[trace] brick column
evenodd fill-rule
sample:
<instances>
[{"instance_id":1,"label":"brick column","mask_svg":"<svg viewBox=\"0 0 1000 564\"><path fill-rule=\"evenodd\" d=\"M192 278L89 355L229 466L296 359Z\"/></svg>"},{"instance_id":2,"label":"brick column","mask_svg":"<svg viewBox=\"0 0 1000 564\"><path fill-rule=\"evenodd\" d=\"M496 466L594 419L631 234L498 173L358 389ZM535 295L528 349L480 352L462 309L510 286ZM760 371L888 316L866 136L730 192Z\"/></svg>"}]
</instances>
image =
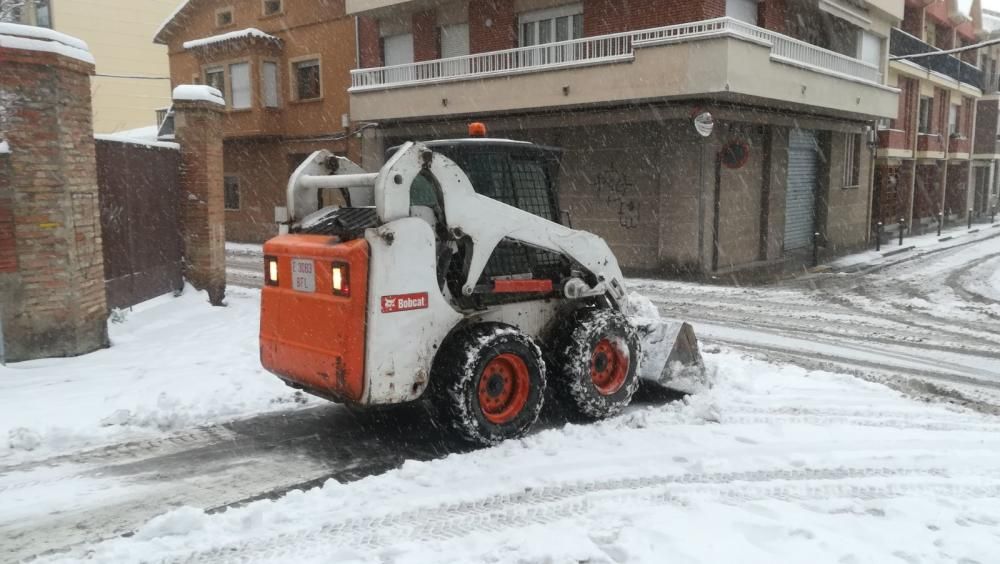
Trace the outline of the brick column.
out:
<instances>
[{"instance_id":1,"label":"brick column","mask_svg":"<svg viewBox=\"0 0 1000 564\"><path fill-rule=\"evenodd\" d=\"M101 232L91 102L90 77L94 71L93 60L82 41L61 34L24 26L13 26L4 29L4 35L18 38L0 47L0 141L7 141L9 154L0 155L0 339L0 360L8 362L47 357L83 354L108 345Z\"/></svg>"},{"instance_id":2,"label":"brick column","mask_svg":"<svg viewBox=\"0 0 1000 564\"><path fill-rule=\"evenodd\" d=\"M181 199L179 206L185 265L185 277L198 290L207 290L212 305L222 305L226 285L222 118L225 104L216 90L206 86L184 85L174 89L175 139L180 144L181 158Z\"/></svg>"}]
</instances>

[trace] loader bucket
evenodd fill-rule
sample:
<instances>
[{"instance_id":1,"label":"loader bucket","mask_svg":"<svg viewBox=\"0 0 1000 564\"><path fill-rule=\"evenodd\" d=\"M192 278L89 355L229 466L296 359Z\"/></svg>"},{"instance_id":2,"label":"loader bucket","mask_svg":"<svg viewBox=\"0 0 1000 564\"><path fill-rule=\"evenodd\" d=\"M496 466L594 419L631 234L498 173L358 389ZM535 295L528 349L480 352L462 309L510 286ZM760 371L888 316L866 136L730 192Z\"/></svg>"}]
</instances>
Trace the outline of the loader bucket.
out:
<instances>
[{"instance_id":1,"label":"loader bucket","mask_svg":"<svg viewBox=\"0 0 1000 564\"><path fill-rule=\"evenodd\" d=\"M665 387L688 393L695 393L703 390L709 386L704 364L693 328L690 323L648 318L633 318L632 322L639 332L640 338L641 358L638 370L641 378L654 381Z\"/></svg>"}]
</instances>

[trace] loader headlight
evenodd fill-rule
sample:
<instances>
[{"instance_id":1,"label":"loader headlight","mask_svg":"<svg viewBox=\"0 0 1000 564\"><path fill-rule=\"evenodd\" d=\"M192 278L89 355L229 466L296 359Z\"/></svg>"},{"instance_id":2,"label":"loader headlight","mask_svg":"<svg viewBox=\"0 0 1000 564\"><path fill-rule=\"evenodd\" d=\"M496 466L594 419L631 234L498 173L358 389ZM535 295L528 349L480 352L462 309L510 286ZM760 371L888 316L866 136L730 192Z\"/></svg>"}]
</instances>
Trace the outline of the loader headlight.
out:
<instances>
[{"instance_id":1,"label":"loader headlight","mask_svg":"<svg viewBox=\"0 0 1000 564\"><path fill-rule=\"evenodd\" d=\"M331 267L331 281L332 291L334 295L345 296L345 297L350 295L349 267L347 263L333 263Z\"/></svg>"},{"instance_id":2,"label":"loader headlight","mask_svg":"<svg viewBox=\"0 0 1000 564\"><path fill-rule=\"evenodd\" d=\"M276 257L270 256L265 256L265 283L269 286L278 286L278 261Z\"/></svg>"}]
</instances>

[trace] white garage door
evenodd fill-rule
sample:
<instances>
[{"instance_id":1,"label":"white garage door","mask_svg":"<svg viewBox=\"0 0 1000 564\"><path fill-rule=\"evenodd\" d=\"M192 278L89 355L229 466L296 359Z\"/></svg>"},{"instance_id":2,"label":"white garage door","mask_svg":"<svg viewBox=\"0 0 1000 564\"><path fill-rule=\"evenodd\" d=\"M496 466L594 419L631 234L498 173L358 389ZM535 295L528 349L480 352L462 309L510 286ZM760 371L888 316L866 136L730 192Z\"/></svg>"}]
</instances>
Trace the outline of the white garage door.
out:
<instances>
[{"instance_id":1,"label":"white garage door","mask_svg":"<svg viewBox=\"0 0 1000 564\"><path fill-rule=\"evenodd\" d=\"M810 247L815 226L815 201L819 163L817 154L818 148L816 133L812 131L791 129L789 138L784 249L788 251Z\"/></svg>"}]
</instances>

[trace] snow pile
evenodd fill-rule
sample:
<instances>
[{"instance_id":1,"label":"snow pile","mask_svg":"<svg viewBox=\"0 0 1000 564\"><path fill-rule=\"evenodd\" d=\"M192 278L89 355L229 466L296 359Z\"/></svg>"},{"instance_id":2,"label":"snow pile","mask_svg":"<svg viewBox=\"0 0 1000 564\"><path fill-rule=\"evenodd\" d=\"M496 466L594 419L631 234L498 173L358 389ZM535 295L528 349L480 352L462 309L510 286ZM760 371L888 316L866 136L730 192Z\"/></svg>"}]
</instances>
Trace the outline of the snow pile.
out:
<instances>
[{"instance_id":1,"label":"snow pile","mask_svg":"<svg viewBox=\"0 0 1000 564\"><path fill-rule=\"evenodd\" d=\"M565 425L487 449L426 462L408 461L396 470L347 485L328 480L322 487L210 515L189 507L173 510L148 522L129 538L116 538L87 549L93 560L104 562L167 561L429 563L603 562L644 563L784 562L995 561L1000 507L1000 423L996 418L907 400L891 390L847 376L773 365L729 353L709 354L706 362L720 373L718 385L703 394L664 405L637 405L619 417L591 425Z\"/></svg>"},{"instance_id":2,"label":"snow pile","mask_svg":"<svg viewBox=\"0 0 1000 564\"><path fill-rule=\"evenodd\" d=\"M74 37L45 28L11 23L0 23L0 47L15 49L54 53L94 65L95 60L85 42Z\"/></svg>"},{"instance_id":3,"label":"snow pile","mask_svg":"<svg viewBox=\"0 0 1000 564\"><path fill-rule=\"evenodd\" d=\"M204 101L214 103L223 106L227 105L222 94L218 89L205 85L179 85L173 90L172 99L176 101Z\"/></svg>"},{"instance_id":4,"label":"snow pile","mask_svg":"<svg viewBox=\"0 0 1000 564\"><path fill-rule=\"evenodd\" d=\"M194 40L187 41L183 43L183 49L192 49L222 43L227 41L251 38L252 39L261 39L277 43L280 43L280 39L272 35L266 33L256 28L246 28L248 29L239 30L217 35Z\"/></svg>"},{"instance_id":5,"label":"snow pile","mask_svg":"<svg viewBox=\"0 0 1000 564\"><path fill-rule=\"evenodd\" d=\"M0 462L6 463L109 442L143 438L258 413L297 407L294 392L260 366L258 346L259 292L229 288L226 307L210 307L206 295L188 288L180 297L163 296L134 307L123 322L108 324L113 347L80 357L37 360L0 366L0 398L4 398L0 415ZM57 409L40 409L51 402Z\"/></svg>"},{"instance_id":6,"label":"snow pile","mask_svg":"<svg viewBox=\"0 0 1000 564\"><path fill-rule=\"evenodd\" d=\"M96 134L94 137L99 140L140 145L147 147L165 148L178 150L180 148L179 144L173 142L159 141L157 137L158 131L158 126L148 126L145 127L122 131L110 134Z\"/></svg>"}]
</instances>

